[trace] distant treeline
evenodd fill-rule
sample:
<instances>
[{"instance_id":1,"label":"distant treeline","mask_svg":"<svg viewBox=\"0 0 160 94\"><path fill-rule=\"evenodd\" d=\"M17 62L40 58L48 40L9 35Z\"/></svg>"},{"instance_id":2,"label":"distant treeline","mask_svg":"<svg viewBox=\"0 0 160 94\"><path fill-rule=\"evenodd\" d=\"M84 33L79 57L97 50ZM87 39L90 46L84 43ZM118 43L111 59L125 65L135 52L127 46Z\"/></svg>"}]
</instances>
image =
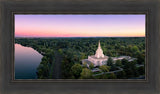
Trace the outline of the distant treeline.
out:
<instances>
[{"instance_id":1,"label":"distant treeline","mask_svg":"<svg viewBox=\"0 0 160 94\"><path fill-rule=\"evenodd\" d=\"M37 69L37 72L38 78L44 79L47 78L54 78L52 72L53 74L54 58L54 53L57 52L63 57L62 62L61 60L62 66L62 78L75 78L72 76L74 76L72 71L71 69L73 65L77 64L81 64L81 60L83 59L87 59L88 55L94 55L96 50L98 46L98 41L100 40L104 55L110 56L111 57L115 57L123 55L131 56L132 57L137 58L137 64L144 64L145 60L145 37L120 37L112 38L107 37L103 38L15 38L15 42L24 46L28 46L33 48L35 49L44 56L41 63ZM140 73L143 74L145 73Z\"/></svg>"}]
</instances>

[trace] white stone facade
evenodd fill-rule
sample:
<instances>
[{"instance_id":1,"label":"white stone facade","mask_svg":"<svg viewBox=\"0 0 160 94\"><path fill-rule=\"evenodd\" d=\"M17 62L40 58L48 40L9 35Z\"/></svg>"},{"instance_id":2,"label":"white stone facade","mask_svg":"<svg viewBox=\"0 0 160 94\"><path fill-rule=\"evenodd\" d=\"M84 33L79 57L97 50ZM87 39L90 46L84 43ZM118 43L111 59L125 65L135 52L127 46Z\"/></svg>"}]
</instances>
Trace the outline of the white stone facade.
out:
<instances>
[{"instance_id":1,"label":"white stone facade","mask_svg":"<svg viewBox=\"0 0 160 94\"><path fill-rule=\"evenodd\" d=\"M97 66L106 65L109 57L104 55L103 52L102 48L101 50L100 40L98 44L98 49L96 51L95 55L88 56L88 59L86 59L82 60L82 64L87 63L88 68L91 63L93 63L95 67ZM112 58L114 62L113 61L114 65L116 61L119 60L125 59L129 61L133 61L137 59L136 58L132 58L129 56L121 56L119 57L110 57Z\"/></svg>"},{"instance_id":2,"label":"white stone facade","mask_svg":"<svg viewBox=\"0 0 160 94\"><path fill-rule=\"evenodd\" d=\"M96 54L91 56L88 56L88 61L92 62L94 65L95 66L100 66L106 64L108 59L108 56L106 56L103 54L103 50L101 49L100 40L98 44L98 49L96 50Z\"/></svg>"},{"instance_id":3,"label":"white stone facade","mask_svg":"<svg viewBox=\"0 0 160 94\"><path fill-rule=\"evenodd\" d=\"M88 60L94 64L94 66L99 66L103 65L107 63L108 57L106 56L103 58L94 58L94 56L88 56Z\"/></svg>"},{"instance_id":4,"label":"white stone facade","mask_svg":"<svg viewBox=\"0 0 160 94\"><path fill-rule=\"evenodd\" d=\"M104 58L103 49L102 51L100 44L100 40L98 44L98 49L96 51L95 57L98 58Z\"/></svg>"}]
</instances>

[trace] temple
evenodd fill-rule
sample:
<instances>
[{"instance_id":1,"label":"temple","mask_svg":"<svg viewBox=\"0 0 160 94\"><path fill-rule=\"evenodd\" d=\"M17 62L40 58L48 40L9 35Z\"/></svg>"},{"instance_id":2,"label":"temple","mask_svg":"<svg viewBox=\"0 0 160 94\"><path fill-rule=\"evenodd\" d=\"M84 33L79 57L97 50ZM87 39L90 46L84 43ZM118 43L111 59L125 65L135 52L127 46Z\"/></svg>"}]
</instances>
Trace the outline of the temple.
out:
<instances>
[{"instance_id":1,"label":"temple","mask_svg":"<svg viewBox=\"0 0 160 94\"><path fill-rule=\"evenodd\" d=\"M94 67L104 65L106 65L109 57L104 55L103 52L102 47L101 49L100 40L98 44L98 49L96 51L95 55L88 56L88 59L84 59L82 60L82 64L85 64L86 62L87 66L88 68L91 63L95 64L94 65ZM115 64L117 60L120 60L125 59L129 61L130 62L136 60L137 60L137 58L133 58L129 56L121 56L117 57L111 57L112 61L113 59L113 64Z\"/></svg>"},{"instance_id":2,"label":"temple","mask_svg":"<svg viewBox=\"0 0 160 94\"><path fill-rule=\"evenodd\" d=\"M88 61L89 61L95 65L93 66L100 66L106 64L108 59L108 56L105 56L103 53L103 51L100 44L100 40L98 44L98 49L96 51L95 55L88 56Z\"/></svg>"}]
</instances>

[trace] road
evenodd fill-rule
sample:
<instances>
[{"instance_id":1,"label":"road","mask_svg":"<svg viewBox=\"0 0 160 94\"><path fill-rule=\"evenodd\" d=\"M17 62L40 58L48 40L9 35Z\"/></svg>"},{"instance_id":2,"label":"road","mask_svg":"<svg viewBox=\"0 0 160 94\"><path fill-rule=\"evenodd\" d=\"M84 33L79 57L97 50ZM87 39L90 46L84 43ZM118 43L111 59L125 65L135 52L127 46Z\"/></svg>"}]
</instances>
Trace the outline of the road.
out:
<instances>
[{"instance_id":1,"label":"road","mask_svg":"<svg viewBox=\"0 0 160 94\"><path fill-rule=\"evenodd\" d=\"M55 51L54 54L54 59L55 57L54 61L55 59L53 66L53 73L52 78L55 79L61 79L62 77L62 73L61 75L62 69L61 71L62 67L61 69L62 62L61 64L62 58L62 57L58 51Z\"/></svg>"},{"instance_id":2,"label":"road","mask_svg":"<svg viewBox=\"0 0 160 94\"><path fill-rule=\"evenodd\" d=\"M92 75L95 76L96 76L104 74L115 73L121 71L123 71L123 69L119 67L118 66L119 70L112 71L108 72L104 72L97 74Z\"/></svg>"}]
</instances>

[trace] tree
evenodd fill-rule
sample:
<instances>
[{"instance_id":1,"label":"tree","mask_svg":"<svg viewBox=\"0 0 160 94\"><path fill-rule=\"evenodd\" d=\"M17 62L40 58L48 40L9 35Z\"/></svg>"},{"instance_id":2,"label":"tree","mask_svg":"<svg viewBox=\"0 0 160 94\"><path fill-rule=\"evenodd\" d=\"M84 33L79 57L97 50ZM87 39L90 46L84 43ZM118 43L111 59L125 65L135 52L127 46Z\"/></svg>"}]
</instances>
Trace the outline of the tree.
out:
<instances>
[{"instance_id":1,"label":"tree","mask_svg":"<svg viewBox=\"0 0 160 94\"><path fill-rule=\"evenodd\" d=\"M71 68L74 64L75 63L71 62L70 58L66 56L65 56L63 60L62 61L62 74L63 78L71 78L72 74L71 72Z\"/></svg>"},{"instance_id":2,"label":"tree","mask_svg":"<svg viewBox=\"0 0 160 94\"><path fill-rule=\"evenodd\" d=\"M145 60L145 55L143 54L138 54L137 59L137 63L140 64L144 64Z\"/></svg>"},{"instance_id":3,"label":"tree","mask_svg":"<svg viewBox=\"0 0 160 94\"><path fill-rule=\"evenodd\" d=\"M89 68L92 69L94 68L94 64L92 63L90 63Z\"/></svg>"},{"instance_id":4,"label":"tree","mask_svg":"<svg viewBox=\"0 0 160 94\"><path fill-rule=\"evenodd\" d=\"M87 62L84 62L83 65L84 68L87 68Z\"/></svg>"},{"instance_id":5,"label":"tree","mask_svg":"<svg viewBox=\"0 0 160 94\"><path fill-rule=\"evenodd\" d=\"M124 59L123 58L121 62L123 66L124 65L128 63L128 60Z\"/></svg>"},{"instance_id":6,"label":"tree","mask_svg":"<svg viewBox=\"0 0 160 94\"><path fill-rule=\"evenodd\" d=\"M138 71L140 75L141 75L145 74L145 70L144 66L142 66L138 68Z\"/></svg>"},{"instance_id":7,"label":"tree","mask_svg":"<svg viewBox=\"0 0 160 94\"><path fill-rule=\"evenodd\" d=\"M127 51L130 53L132 53L132 45L128 45L127 47Z\"/></svg>"},{"instance_id":8,"label":"tree","mask_svg":"<svg viewBox=\"0 0 160 94\"><path fill-rule=\"evenodd\" d=\"M123 51L125 51L125 46L120 46L120 50Z\"/></svg>"},{"instance_id":9,"label":"tree","mask_svg":"<svg viewBox=\"0 0 160 94\"><path fill-rule=\"evenodd\" d=\"M91 79L92 78L92 74L91 70L87 69L88 68L83 68L81 74L81 78L84 79Z\"/></svg>"},{"instance_id":10,"label":"tree","mask_svg":"<svg viewBox=\"0 0 160 94\"><path fill-rule=\"evenodd\" d=\"M112 56L114 55L110 52L112 51L107 51L106 55L107 54L108 56Z\"/></svg>"},{"instance_id":11,"label":"tree","mask_svg":"<svg viewBox=\"0 0 160 94\"><path fill-rule=\"evenodd\" d=\"M110 70L109 66L103 65L99 67L103 72L109 72L109 68Z\"/></svg>"},{"instance_id":12,"label":"tree","mask_svg":"<svg viewBox=\"0 0 160 94\"><path fill-rule=\"evenodd\" d=\"M47 57L45 55L42 59L42 61L48 61Z\"/></svg>"},{"instance_id":13,"label":"tree","mask_svg":"<svg viewBox=\"0 0 160 94\"><path fill-rule=\"evenodd\" d=\"M126 75L125 71L121 71L117 73L117 77L118 79L122 79L125 78Z\"/></svg>"},{"instance_id":14,"label":"tree","mask_svg":"<svg viewBox=\"0 0 160 94\"><path fill-rule=\"evenodd\" d=\"M114 64L113 64L110 69L110 71L113 71L117 69L116 65Z\"/></svg>"},{"instance_id":15,"label":"tree","mask_svg":"<svg viewBox=\"0 0 160 94\"><path fill-rule=\"evenodd\" d=\"M49 69L48 65L44 65L41 61L41 63L38 67L37 70L37 74L38 78L42 79L47 78L48 78L49 73Z\"/></svg>"},{"instance_id":16,"label":"tree","mask_svg":"<svg viewBox=\"0 0 160 94\"><path fill-rule=\"evenodd\" d=\"M116 66L121 66L122 64L120 60L116 60Z\"/></svg>"},{"instance_id":17,"label":"tree","mask_svg":"<svg viewBox=\"0 0 160 94\"><path fill-rule=\"evenodd\" d=\"M126 75L127 78L134 77L138 75L138 73L134 62L127 62L129 63L125 63L123 67L124 71L125 71Z\"/></svg>"},{"instance_id":18,"label":"tree","mask_svg":"<svg viewBox=\"0 0 160 94\"><path fill-rule=\"evenodd\" d=\"M85 53L82 53L81 51L80 55L81 55L80 59L85 59L86 58Z\"/></svg>"},{"instance_id":19,"label":"tree","mask_svg":"<svg viewBox=\"0 0 160 94\"><path fill-rule=\"evenodd\" d=\"M71 68L72 74L73 74L75 78L79 78L80 76L81 71L82 73L82 66L79 64L74 64Z\"/></svg>"},{"instance_id":20,"label":"tree","mask_svg":"<svg viewBox=\"0 0 160 94\"><path fill-rule=\"evenodd\" d=\"M61 54L63 54L63 50L62 49L58 49L58 52Z\"/></svg>"},{"instance_id":21,"label":"tree","mask_svg":"<svg viewBox=\"0 0 160 94\"><path fill-rule=\"evenodd\" d=\"M139 51L139 49L136 45L131 48L131 49L134 54L136 52Z\"/></svg>"},{"instance_id":22,"label":"tree","mask_svg":"<svg viewBox=\"0 0 160 94\"><path fill-rule=\"evenodd\" d=\"M111 73L108 77L108 79L116 79L117 78L115 74L113 73Z\"/></svg>"},{"instance_id":23,"label":"tree","mask_svg":"<svg viewBox=\"0 0 160 94\"><path fill-rule=\"evenodd\" d=\"M109 56L107 63L108 66L112 66L113 64L113 59L110 57Z\"/></svg>"},{"instance_id":24,"label":"tree","mask_svg":"<svg viewBox=\"0 0 160 94\"><path fill-rule=\"evenodd\" d=\"M125 46L120 46L120 54L124 55L126 51L125 50Z\"/></svg>"}]
</instances>

